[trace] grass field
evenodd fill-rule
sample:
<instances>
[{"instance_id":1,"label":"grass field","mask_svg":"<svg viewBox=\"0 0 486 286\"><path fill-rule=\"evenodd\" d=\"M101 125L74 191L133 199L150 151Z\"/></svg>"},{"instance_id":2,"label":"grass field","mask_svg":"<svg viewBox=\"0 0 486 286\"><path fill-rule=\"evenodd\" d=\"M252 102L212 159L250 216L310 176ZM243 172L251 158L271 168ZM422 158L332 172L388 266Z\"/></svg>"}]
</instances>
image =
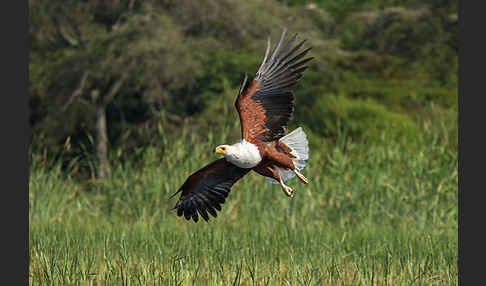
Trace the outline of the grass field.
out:
<instances>
[{"instance_id":1,"label":"grass field","mask_svg":"<svg viewBox=\"0 0 486 286\"><path fill-rule=\"evenodd\" d=\"M458 285L457 258L457 194L458 190L457 152L450 149L440 136L429 135L415 148L404 148L394 143L371 145L348 143L339 143L330 150L319 149L318 144L311 145L311 158L303 172L310 180L310 185L304 185L294 178L287 183L297 191L293 199L287 198L277 185L269 185L258 174L250 173L235 185L217 218L208 223L187 221L169 210L177 199L168 200L189 174L217 157L210 151L217 145L231 141L226 134L210 135L207 141L197 146L197 138L189 135L165 143L165 150L147 147L141 153L143 165L113 164L112 175L104 182L80 182L72 178L56 164L33 153L30 171L29 194L29 269L31 285L452 285Z\"/></svg>"}]
</instances>

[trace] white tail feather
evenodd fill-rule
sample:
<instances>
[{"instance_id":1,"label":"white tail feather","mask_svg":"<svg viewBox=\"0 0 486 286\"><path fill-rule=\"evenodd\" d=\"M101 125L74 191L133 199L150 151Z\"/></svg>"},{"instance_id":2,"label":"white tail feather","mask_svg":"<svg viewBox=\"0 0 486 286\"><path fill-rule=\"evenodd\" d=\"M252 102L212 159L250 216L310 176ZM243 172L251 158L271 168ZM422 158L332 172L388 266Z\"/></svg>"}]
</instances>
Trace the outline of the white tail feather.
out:
<instances>
[{"instance_id":1,"label":"white tail feather","mask_svg":"<svg viewBox=\"0 0 486 286\"><path fill-rule=\"evenodd\" d=\"M293 159L294 164L299 172L306 166L306 162L305 162L308 158L309 149L308 144L307 137L301 126L278 140L282 141L286 145L292 149L291 154L297 157ZM282 178L284 182L294 177L295 173L290 170L284 170L278 167L276 167ZM266 182L273 184L279 184L279 182L272 178L266 177Z\"/></svg>"}]
</instances>

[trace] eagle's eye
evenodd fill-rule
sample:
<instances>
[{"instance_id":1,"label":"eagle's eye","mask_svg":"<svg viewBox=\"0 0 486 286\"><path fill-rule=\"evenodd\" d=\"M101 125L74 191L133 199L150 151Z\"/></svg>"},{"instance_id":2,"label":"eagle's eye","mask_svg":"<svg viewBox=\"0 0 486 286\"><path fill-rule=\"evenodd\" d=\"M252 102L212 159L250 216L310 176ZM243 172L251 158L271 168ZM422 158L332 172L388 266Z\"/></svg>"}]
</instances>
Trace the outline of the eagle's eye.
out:
<instances>
[{"instance_id":1,"label":"eagle's eye","mask_svg":"<svg viewBox=\"0 0 486 286\"><path fill-rule=\"evenodd\" d=\"M226 151L226 147L221 147L222 151Z\"/></svg>"}]
</instances>

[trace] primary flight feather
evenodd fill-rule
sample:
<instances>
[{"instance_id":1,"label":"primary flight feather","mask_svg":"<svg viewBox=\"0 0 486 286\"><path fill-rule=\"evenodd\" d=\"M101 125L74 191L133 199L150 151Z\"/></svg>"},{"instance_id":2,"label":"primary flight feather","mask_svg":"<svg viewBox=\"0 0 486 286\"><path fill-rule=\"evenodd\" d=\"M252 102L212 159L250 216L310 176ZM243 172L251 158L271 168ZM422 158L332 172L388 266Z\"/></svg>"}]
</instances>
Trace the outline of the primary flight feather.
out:
<instances>
[{"instance_id":1,"label":"primary flight feather","mask_svg":"<svg viewBox=\"0 0 486 286\"><path fill-rule=\"evenodd\" d=\"M180 197L173 209L177 210L177 216L183 216L188 220L193 219L196 223L201 215L204 220L209 221L209 214L216 217L234 184L251 170L265 177L269 183L279 184L286 195L293 198L294 191L283 183L296 175L304 184L309 182L300 172L305 167L309 149L306 135L300 127L284 136L286 126L294 111L294 98L292 89L302 77L303 71L307 68L306 63L310 61L312 57L304 58L311 48L299 51L305 43L305 39L293 47L297 37L297 33L284 44L286 31L283 31L280 40L270 55L270 39L268 39L264 58L254 78L249 82L246 74L236 99L235 106L239 114L242 139L232 145L221 145L215 148L215 153L222 154L223 158L217 160L190 175L174 195L181 193Z\"/></svg>"}]
</instances>

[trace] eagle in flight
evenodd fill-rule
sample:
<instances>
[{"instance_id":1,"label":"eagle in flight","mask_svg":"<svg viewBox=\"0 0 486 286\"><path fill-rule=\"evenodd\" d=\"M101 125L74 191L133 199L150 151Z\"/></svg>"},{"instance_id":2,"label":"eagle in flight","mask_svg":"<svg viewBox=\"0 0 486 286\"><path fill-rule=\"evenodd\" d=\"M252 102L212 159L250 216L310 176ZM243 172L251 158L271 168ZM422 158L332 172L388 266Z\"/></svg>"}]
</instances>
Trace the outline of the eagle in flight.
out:
<instances>
[{"instance_id":1,"label":"eagle in flight","mask_svg":"<svg viewBox=\"0 0 486 286\"><path fill-rule=\"evenodd\" d=\"M304 58L312 47L299 51L306 41L305 39L293 47L297 37L297 33L284 44L284 40L286 31L284 30L278 43L270 56L271 43L268 37L266 51L263 61L254 78L250 82L246 73L234 105L239 114L242 139L232 145L221 145L216 147L214 152L224 156L190 175L174 195L182 193L174 208L179 216L183 215L188 220L192 219L197 222L200 214L204 220L209 221L209 214L216 217L229 193L232 186L241 178L252 170L265 177L268 183L280 184L283 191L288 197L293 197L295 191L283 183L296 175L302 183L308 184L308 179L300 173L305 166L309 150L306 135L301 127L284 136L286 126L294 111L294 100L292 89L302 77L302 72L307 69L306 63L310 61L312 57Z\"/></svg>"}]
</instances>

